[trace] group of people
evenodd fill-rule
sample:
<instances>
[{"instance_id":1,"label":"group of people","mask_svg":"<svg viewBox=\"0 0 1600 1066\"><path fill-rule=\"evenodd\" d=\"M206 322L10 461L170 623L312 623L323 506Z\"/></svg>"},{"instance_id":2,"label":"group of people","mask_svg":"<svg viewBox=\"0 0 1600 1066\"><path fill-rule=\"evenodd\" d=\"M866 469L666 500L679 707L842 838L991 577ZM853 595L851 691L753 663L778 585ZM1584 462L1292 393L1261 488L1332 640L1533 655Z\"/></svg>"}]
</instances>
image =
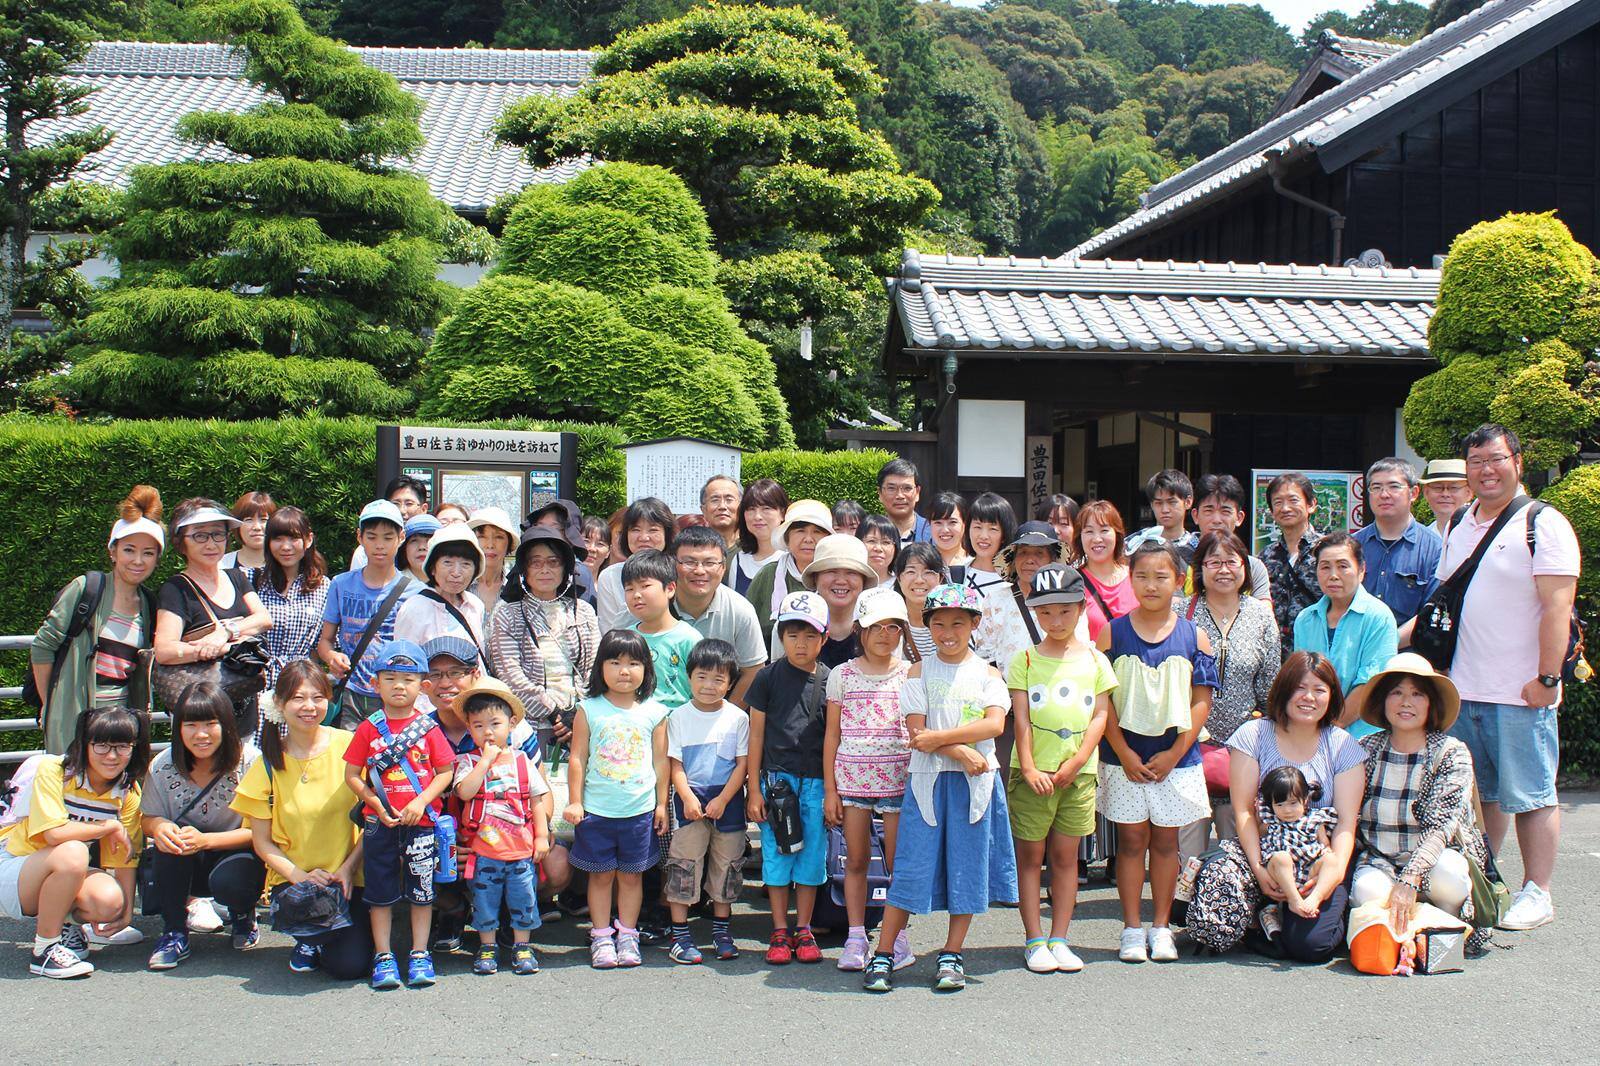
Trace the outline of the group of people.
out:
<instances>
[{"instance_id":1,"label":"group of people","mask_svg":"<svg viewBox=\"0 0 1600 1066\"><path fill-rule=\"evenodd\" d=\"M1196 944L1319 962L1338 952L1350 904L1382 903L1399 932L1424 900L1471 924L1480 946L1493 923L1474 911L1473 893L1515 817L1527 881L1498 924L1520 930L1549 922L1556 827L1556 725L1579 552L1571 527L1552 507L1526 504L1516 435L1489 424L1421 476L1403 459L1380 459L1367 473L1368 527L1319 532L1314 487L1302 474L1282 474L1267 489L1278 537L1258 559L1239 536L1250 502L1236 477L1161 471L1146 486L1154 526L1130 533L1110 502L1052 496L1022 522L1005 496L940 493L923 512L917 469L896 459L878 473L880 515L852 501L791 500L777 482L710 478L695 516L644 497L603 521L557 499L516 520L497 508L429 507L427 485L402 477L358 514L353 569L332 575L304 512L260 494L179 503L167 532L155 490L135 488L109 536L110 573L85 575L62 589L31 650L48 751L21 770L0 810L0 914L36 920L32 972L56 978L90 973L89 945L136 943L135 906L162 917L151 969L181 965L196 934L228 929L239 951L257 944L259 902L295 944L288 965L386 989L434 983L434 951L471 950L474 974L537 972L533 931L555 914L588 915L594 968L638 967L654 941L681 965L739 956L729 917L744 888L749 826L755 822L772 926L764 957L772 965L823 960L812 925L829 882L829 831L843 838L843 945L836 964L881 993L915 960L907 926L914 915L949 914L932 981L942 991L964 987L963 945L973 916L999 904L1019 907L1023 966L1040 973L1082 970L1069 936L1085 839L1110 858L1124 917L1118 956L1128 963L1177 959L1176 921ZM223 661L250 640L266 647L265 695L241 698L202 676L172 701L172 744L153 757L147 703L158 672ZM1419 608L1470 558L1455 659L1440 668L1407 647ZM152 596L145 588L170 537L185 565ZM393 909L404 903L411 936L404 965L393 949ZM868 904L874 857L889 879L881 917ZM1420 490L1437 518L1430 528L1411 516Z\"/></svg>"}]
</instances>

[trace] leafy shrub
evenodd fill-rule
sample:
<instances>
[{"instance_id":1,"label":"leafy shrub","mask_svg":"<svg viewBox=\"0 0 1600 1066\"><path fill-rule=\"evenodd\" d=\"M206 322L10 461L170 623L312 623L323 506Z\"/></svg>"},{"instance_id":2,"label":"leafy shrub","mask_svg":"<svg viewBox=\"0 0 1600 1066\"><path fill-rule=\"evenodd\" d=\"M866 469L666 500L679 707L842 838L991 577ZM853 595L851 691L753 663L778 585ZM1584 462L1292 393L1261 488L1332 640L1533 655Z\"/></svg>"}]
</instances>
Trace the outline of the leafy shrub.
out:
<instances>
[{"instance_id":1,"label":"leafy shrub","mask_svg":"<svg viewBox=\"0 0 1600 1066\"><path fill-rule=\"evenodd\" d=\"M881 512L877 489L877 474L882 465L896 456L880 448L826 452L783 451L779 450L756 452L745 456L742 463L742 476L746 485L762 478L772 478L784 486L790 499L812 498L831 504L842 498L855 499L871 512Z\"/></svg>"},{"instance_id":2,"label":"leafy shrub","mask_svg":"<svg viewBox=\"0 0 1600 1066\"><path fill-rule=\"evenodd\" d=\"M1460 441L1467 433L1489 419L1489 411L1505 377L1504 363L1501 359L1462 355L1439 370L1420 379L1413 384L1403 408L1403 419L1407 440L1420 455L1431 457L1458 455Z\"/></svg>"},{"instance_id":3,"label":"leafy shrub","mask_svg":"<svg viewBox=\"0 0 1600 1066\"><path fill-rule=\"evenodd\" d=\"M1588 387L1575 391L1567 382L1568 365L1558 358L1550 358L1527 367L1511 376L1490 405L1489 413L1492 420L1515 428L1523 445L1525 468L1534 471L1553 468L1578 453L1578 436L1589 427L1600 413Z\"/></svg>"},{"instance_id":4,"label":"leafy shrub","mask_svg":"<svg viewBox=\"0 0 1600 1066\"><path fill-rule=\"evenodd\" d=\"M1578 538L1583 554L1578 590L1580 612L1586 617L1600 617L1600 466L1586 465L1575 468L1540 494L1540 499L1558 509L1570 522ZM1593 630L1592 646L1596 652L1596 659L1600 661L1600 629Z\"/></svg>"}]
</instances>

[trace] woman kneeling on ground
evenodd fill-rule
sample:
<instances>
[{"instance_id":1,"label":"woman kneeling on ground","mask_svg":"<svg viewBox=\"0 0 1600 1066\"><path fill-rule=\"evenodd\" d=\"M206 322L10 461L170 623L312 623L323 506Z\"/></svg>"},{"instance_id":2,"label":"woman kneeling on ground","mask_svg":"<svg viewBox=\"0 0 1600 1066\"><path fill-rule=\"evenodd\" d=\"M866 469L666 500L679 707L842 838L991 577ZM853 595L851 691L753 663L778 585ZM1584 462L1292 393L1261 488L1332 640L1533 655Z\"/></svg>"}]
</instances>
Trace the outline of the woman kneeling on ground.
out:
<instances>
[{"instance_id":1,"label":"woman kneeling on ground","mask_svg":"<svg viewBox=\"0 0 1600 1066\"><path fill-rule=\"evenodd\" d=\"M251 849L251 832L231 807L239 782L260 752L240 740L229 696L216 683L200 682L185 688L172 712L173 744L154 758L142 790L143 831L154 846L152 857L156 902L163 921L163 933L149 961L150 970L171 970L190 956L189 932L215 932L223 923L210 902L220 891L236 898L249 896L249 904L231 912L233 948L244 951L258 941L254 907L264 882L264 866Z\"/></svg>"},{"instance_id":2,"label":"woman kneeling on ground","mask_svg":"<svg viewBox=\"0 0 1600 1066\"><path fill-rule=\"evenodd\" d=\"M1462 741L1446 735L1460 713L1460 699L1454 684L1418 654L1406 653L1394 656L1373 679L1356 712L1379 731L1359 740L1367 754L1365 793L1357 829L1358 849L1350 893L1352 906L1386 899L1396 933L1406 930L1420 898L1476 927L1468 946L1475 951L1487 945L1493 926L1474 922L1469 862L1484 870L1490 857L1473 809L1474 775L1470 754Z\"/></svg>"},{"instance_id":3,"label":"woman kneeling on ground","mask_svg":"<svg viewBox=\"0 0 1600 1066\"><path fill-rule=\"evenodd\" d=\"M324 670L307 659L286 665L274 690L274 703L261 739L262 753L239 784L232 808L249 821L254 849L267 868L267 883L275 903L288 886L310 881L320 886L336 886L348 900L349 924L327 932L295 935L296 944L290 959L290 969L298 974L320 969L339 981L366 978L372 957L370 925L358 883L361 872L360 832L348 816L356 798L345 785L345 754L354 734L323 725L332 689ZM234 911L253 906L261 890L229 892L212 881L218 900Z\"/></svg>"},{"instance_id":4,"label":"woman kneeling on ground","mask_svg":"<svg viewBox=\"0 0 1600 1066\"><path fill-rule=\"evenodd\" d=\"M64 756L42 756L35 764L32 779L13 800L6 819L18 818L5 832L0 850L0 917L35 918L36 932L29 968L34 975L69 979L93 973L87 932L103 943L137 942L138 937L114 940L131 922L137 862L142 844L139 782L150 760L148 724L143 715L123 707L91 707L78 718L75 735Z\"/></svg>"}]
</instances>

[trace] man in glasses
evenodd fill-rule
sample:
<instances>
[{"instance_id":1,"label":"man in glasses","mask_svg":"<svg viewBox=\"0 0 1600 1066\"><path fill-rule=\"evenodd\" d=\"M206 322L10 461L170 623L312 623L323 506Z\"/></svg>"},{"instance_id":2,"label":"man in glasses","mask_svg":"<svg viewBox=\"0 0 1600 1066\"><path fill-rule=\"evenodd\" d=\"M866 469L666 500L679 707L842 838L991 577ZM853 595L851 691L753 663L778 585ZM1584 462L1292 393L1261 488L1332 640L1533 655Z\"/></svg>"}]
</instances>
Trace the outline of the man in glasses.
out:
<instances>
[{"instance_id":1,"label":"man in glasses","mask_svg":"<svg viewBox=\"0 0 1600 1066\"><path fill-rule=\"evenodd\" d=\"M1411 463L1397 457L1386 457L1371 464L1366 475L1366 503L1372 522L1352 535L1361 548L1365 570L1364 588L1388 607L1401 627L1411 620L1431 592L1443 544L1435 532L1416 520L1411 509L1419 494L1418 474Z\"/></svg>"},{"instance_id":2,"label":"man in glasses","mask_svg":"<svg viewBox=\"0 0 1600 1066\"><path fill-rule=\"evenodd\" d=\"M729 698L743 708L746 692L767 657L758 616L750 602L723 583L728 563L722 535L710 526L692 526L680 531L673 544L673 557L678 571L674 598L678 616L696 629L703 638L724 640L734 648L739 670Z\"/></svg>"},{"instance_id":3,"label":"man in glasses","mask_svg":"<svg viewBox=\"0 0 1600 1066\"><path fill-rule=\"evenodd\" d=\"M917 542L931 542L931 526L926 518L917 513L916 506L920 498L920 486L917 468L909 461L896 458L884 464L877 475L880 500L886 514L896 527L902 546Z\"/></svg>"},{"instance_id":4,"label":"man in glasses","mask_svg":"<svg viewBox=\"0 0 1600 1066\"><path fill-rule=\"evenodd\" d=\"M1493 422L1476 429L1463 440L1466 478L1477 501L1459 512L1447 538L1437 570L1438 580L1447 580L1473 553L1500 517L1514 507L1468 582L1458 624L1457 644L1449 672L1461 695L1461 714L1451 730L1470 750L1490 848L1498 852L1514 817L1526 882L1499 924L1502 929L1531 929L1554 920L1550 886L1559 838L1559 812L1556 782L1559 754L1557 716L1581 551L1570 522L1552 506L1527 502L1522 491L1523 463L1517 434Z\"/></svg>"}]
</instances>

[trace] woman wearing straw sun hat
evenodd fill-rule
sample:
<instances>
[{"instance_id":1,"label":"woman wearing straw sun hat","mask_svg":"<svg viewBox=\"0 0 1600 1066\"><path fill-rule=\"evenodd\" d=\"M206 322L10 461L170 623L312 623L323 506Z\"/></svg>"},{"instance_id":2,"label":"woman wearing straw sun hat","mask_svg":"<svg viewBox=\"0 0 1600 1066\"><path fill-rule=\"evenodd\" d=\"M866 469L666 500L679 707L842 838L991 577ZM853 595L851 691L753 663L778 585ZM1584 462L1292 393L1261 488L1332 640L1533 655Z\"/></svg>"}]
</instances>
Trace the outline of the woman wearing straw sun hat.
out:
<instances>
[{"instance_id":1,"label":"woman wearing straw sun hat","mask_svg":"<svg viewBox=\"0 0 1600 1066\"><path fill-rule=\"evenodd\" d=\"M811 563L803 570L802 579L805 587L821 595L829 608L829 627L819 661L831 669L861 655L861 645L855 631L855 606L863 590L878 586L878 578L869 561L864 543L854 536L847 534L831 534L818 541Z\"/></svg>"},{"instance_id":2,"label":"woman wearing straw sun hat","mask_svg":"<svg viewBox=\"0 0 1600 1066\"><path fill-rule=\"evenodd\" d=\"M832 532L832 510L818 500L802 499L790 504L781 523L772 535L772 544L778 551L778 555L754 576L745 595L755 609L761 630L769 642L769 651L775 646L771 633L778 606L790 594L807 590L803 576L806 568L812 563L819 543Z\"/></svg>"},{"instance_id":3,"label":"woman wearing straw sun hat","mask_svg":"<svg viewBox=\"0 0 1600 1066\"><path fill-rule=\"evenodd\" d=\"M1420 899L1474 924L1470 862L1483 871L1490 862L1485 840L1476 823L1473 801L1475 785L1470 755L1464 743L1446 734L1460 713L1460 697L1452 680L1438 673L1420 654L1404 653L1394 656L1352 700L1360 717L1379 731L1358 741L1367 751L1365 792L1357 824L1357 849L1351 891L1351 905L1387 900L1395 930L1404 929ZM1486 921L1471 937L1469 949L1487 944L1493 923Z\"/></svg>"}]
</instances>

